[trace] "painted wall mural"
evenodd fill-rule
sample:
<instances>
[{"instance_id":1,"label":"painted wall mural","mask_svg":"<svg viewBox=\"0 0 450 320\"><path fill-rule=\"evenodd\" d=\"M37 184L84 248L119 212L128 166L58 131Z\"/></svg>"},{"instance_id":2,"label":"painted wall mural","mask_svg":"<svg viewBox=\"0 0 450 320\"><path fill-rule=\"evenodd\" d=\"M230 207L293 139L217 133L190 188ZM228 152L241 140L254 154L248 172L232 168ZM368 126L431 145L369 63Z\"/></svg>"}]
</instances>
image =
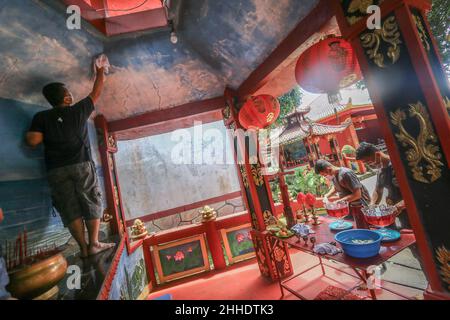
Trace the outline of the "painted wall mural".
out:
<instances>
[{"instance_id":1,"label":"painted wall mural","mask_svg":"<svg viewBox=\"0 0 450 320\"><path fill-rule=\"evenodd\" d=\"M148 281L145 266L142 246L129 256L126 250L123 250L117 269L116 274L112 283L108 299L111 300L136 300L143 297L147 292Z\"/></svg>"},{"instance_id":2,"label":"painted wall mural","mask_svg":"<svg viewBox=\"0 0 450 320\"><path fill-rule=\"evenodd\" d=\"M39 92L45 82L56 80L67 83L73 92L76 99L80 99L89 92L91 85L92 57L105 51L111 59L112 71L99 105L99 110L109 120L122 118L141 113L214 97L222 95L227 85L236 89L263 60L267 57L295 26L317 4L319 0L231 0L227 1L207 0L184 1L177 33L179 41L175 46L170 42L168 31L141 35L133 34L116 38L105 38L86 22L80 30L68 30L66 26L67 15L57 0L0 0L0 68L3 72L0 76L0 97L8 98L36 104L45 105Z\"/></svg>"},{"instance_id":3,"label":"painted wall mural","mask_svg":"<svg viewBox=\"0 0 450 320\"><path fill-rule=\"evenodd\" d=\"M240 191L240 186L238 181L232 153L229 146L225 142L227 138L225 128L221 121L182 131L192 137L191 144L187 143L188 139L179 140L170 133L128 141L119 141L116 157L117 172L119 179L126 220L130 220L161 211L175 208L235 192ZM224 164L215 164L211 162L204 164L205 158L215 152L223 155L220 159ZM217 139L221 138L223 143L221 147L219 141L209 140L206 136L206 132L213 132L218 134ZM203 131L205 135L194 133L199 130ZM193 140L199 137L198 143Z\"/></svg>"},{"instance_id":4,"label":"painted wall mural","mask_svg":"<svg viewBox=\"0 0 450 320\"><path fill-rule=\"evenodd\" d=\"M53 206L46 178L43 150L43 146L33 149L26 146L24 139L34 114L45 109L45 107L21 102L14 100L0 98L0 137L2 144L0 155L0 207L4 209L5 219L0 226L0 242L2 246L5 240L11 240L26 228L28 235L30 248L47 244L51 245L55 244L60 245L64 244L70 237L68 231L64 229L60 218ZM94 160L99 178L103 179L102 168L98 165L97 144L95 129L92 122L89 122L88 128Z\"/></svg>"}]
</instances>

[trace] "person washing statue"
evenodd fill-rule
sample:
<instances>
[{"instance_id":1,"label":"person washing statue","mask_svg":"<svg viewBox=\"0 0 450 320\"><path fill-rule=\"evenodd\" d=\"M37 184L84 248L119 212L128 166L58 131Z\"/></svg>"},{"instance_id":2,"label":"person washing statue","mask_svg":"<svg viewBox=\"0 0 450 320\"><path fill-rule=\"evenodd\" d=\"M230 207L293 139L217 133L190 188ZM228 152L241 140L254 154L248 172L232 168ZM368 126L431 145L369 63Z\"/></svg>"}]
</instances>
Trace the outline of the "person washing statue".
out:
<instances>
[{"instance_id":1,"label":"person washing statue","mask_svg":"<svg viewBox=\"0 0 450 320\"><path fill-rule=\"evenodd\" d=\"M401 194L400 189L389 155L381 151L374 145L366 142L362 142L356 152L356 159L361 161L379 170L377 176L376 185L372 197L371 205L379 205L383 197L384 190L387 190L386 201L386 205L391 205L395 207L397 216L395 226L397 230L406 229L412 229L406 212L406 206ZM416 245L415 244L410 247L412 253L423 269L423 262Z\"/></svg>"},{"instance_id":2,"label":"person washing statue","mask_svg":"<svg viewBox=\"0 0 450 320\"><path fill-rule=\"evenodd\" d=\"M373 144L362 142L356 152L356 159L362 161L367 164L376 169L378 169L376 184L372 197L371 205L378 205L382 199L384 190L387 189L386 204L395 206L398 215L398 223L395 225L399 228L410 228L409 222L405 214L400 215L405 208L405 204L403 200L397 180L390 159L389 155L382 152Z\"/></svg>"},{"instance_id":3,"label":"person washing statue","mask_svg":"<svg viewBox=\"0 0 450 320\"><path fill-rule=\"evenodd\" d=\"M325 200L337 193L339 197L338 201L346 201L349 203L350 211L355 221L357 228L361 228L368 229L368 225L364 218L364 217L360 207L369 205L370 201L370 196L368 190L361 182L353 170L345 167L337 167L325 160L318 160L315 165L315 172L325 177L332 182L332 186L329 192L324 197Z\"/></svg>"},{"instance_id":4,"label":"person washing statue","mask_svg":"<svg viewBox=\"0 0 450 320\"><path fill-rule=\"evenodd\" d=\"M85 258L103 251L115 245L111 243L101 243L98 238L102 208L101 195L94 163L92 159L87 127L87 122L95 107L104 86L105 76L104 63L95 63L96 75L92 91L87 97L74 104L73 97L65 84L56 82L48 84L42 90L43 95L53 108L35 114L30 127L26 135L26 141L29 146L36 147L43 142L45 153L45 159L48 181L54 206L59 213L63 222L80 247L81 257ZM85 224L88 231L88 243L85 238Z\"/></svg>"}]
</instances>

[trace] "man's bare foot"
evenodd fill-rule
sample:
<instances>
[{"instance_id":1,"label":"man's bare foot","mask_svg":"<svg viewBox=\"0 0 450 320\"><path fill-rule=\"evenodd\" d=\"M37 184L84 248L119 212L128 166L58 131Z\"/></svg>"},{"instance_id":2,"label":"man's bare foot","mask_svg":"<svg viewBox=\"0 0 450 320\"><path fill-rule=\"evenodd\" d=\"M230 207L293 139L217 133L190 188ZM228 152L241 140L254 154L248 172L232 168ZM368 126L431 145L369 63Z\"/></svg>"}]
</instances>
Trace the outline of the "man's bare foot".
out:
<instances>
[{"instance_id":1,"label":"man's bare foot","mask_svg":"<svg viewBox=\"0 0 450 320\"><path fill-rule=\"evenodd\" d=\"M115 243L104 243L98 242L98 243L90 245L89 248L89 254L90 256L95 255L106 250L111 248L115 246Z\"/></svg>"}]
</instances>

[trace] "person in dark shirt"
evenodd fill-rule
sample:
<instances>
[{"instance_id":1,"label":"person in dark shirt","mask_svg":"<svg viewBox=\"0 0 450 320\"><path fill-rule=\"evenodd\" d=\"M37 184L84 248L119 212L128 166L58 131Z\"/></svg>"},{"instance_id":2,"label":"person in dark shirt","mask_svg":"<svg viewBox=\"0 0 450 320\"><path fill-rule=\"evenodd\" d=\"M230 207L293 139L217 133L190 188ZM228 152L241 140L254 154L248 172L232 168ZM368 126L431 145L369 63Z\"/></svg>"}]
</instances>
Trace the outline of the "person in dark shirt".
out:
<instances>
[{"instance_id":1,"label":"person in dark shirt","mask_svg":"<svg viewBox=\"0 0 450 320\"><path fill-rule=\"evenodd\" d=\"M409 222L406 214L401 214L405 208L405 204L402 198L398 182L395 175L389 155L382 152L373 144L362 142L358 148L356 154L356 159L362 161L372 167L378 169L376 185L372 197L371 205L377 205L381 202L385 188L387 191L386 204L395 206L397 211L399 223L399 228L410 228Z\"/></svg>"},{"instance_id":2,"label":"person in dark shirt","mask_svg":"<svg viewBox=\"0 0 450 320\"><path fill-rule=\"evenodd\" d=\"M97 176L91 154L87 126L87 120L95 109L94 105L98 99L103 88L105 78L103 68L97 68L97 74L92 91L89 96L74 104L72 95L63 83L50 83L43 88L43 94L53 108L37 113L34 117L26 137L27 144L34 148L40 144L44 144L47 175L54 207L58 210L62 220L80 247L81 256L85 257L96 254L113 246L115 244L99 242L98 237L102 209L101 204L101 195ZM86 242L84 230L85 223L88 230L89 243Z\"/></svg>"},{"instance_id":3,"label":"person in dark shirt","mask_svg":"<svg viewBox=\"0 0 450 320\"><path fill-rule=\"evenodd\" d=\"M377 176L376 186L372 198L371 205L377 205L381 202L385 188L387 191L386 204L395 206L397 211L396 228L399 229L411 229L408 217L405 211L406 206L402 197L399 186L389 155L382 152L374 145L366 142L362 142L356 152L356 159L364 162L375 168L379 169ZM420 254L416 245L414 243L410 248L412 255L417 259L423 271L423 263Z\"/></svg>"},{"instance_id":4,"label":"person in dark shirt","mask_svg":"<svg viewBox=\"0 0 450 320\"><path fill-rule=\"evenodd\" d=\"M367 206L370 202L370 196L366 187L361 182L353 170L343 167L337 167L325 160L317 160L315 167L315 172L325 177L332 182L333 185L328 193L323 198L328 198L337 193L339 197L338 201L347 201L349 204L351 213L356 223L358 228L368 228L368 226L361 211L361 206Z\"/></svg>"}]
</instances>

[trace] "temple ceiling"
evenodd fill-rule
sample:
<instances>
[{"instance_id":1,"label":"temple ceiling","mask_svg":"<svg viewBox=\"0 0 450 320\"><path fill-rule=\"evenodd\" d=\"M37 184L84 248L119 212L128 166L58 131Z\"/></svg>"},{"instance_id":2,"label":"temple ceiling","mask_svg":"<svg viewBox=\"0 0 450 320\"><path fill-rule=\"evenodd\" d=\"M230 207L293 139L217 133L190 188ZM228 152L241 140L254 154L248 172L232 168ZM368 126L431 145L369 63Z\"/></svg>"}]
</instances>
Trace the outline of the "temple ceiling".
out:
<instances>
[{"instance_id":1,"label":"temple ceiling","mask_svg":"<svg viewBox=\"0 0 450 320\"><path fill-rule=\"evenodd\" d=\"M195 101L221 96L226 86L237 89L253 70L257 68L289 33L317 4L319 0L230 0L226 1L208 0L183 0L177 16L176 30L179 43L170 43L170 30L164 29L152 32L131 33L115 37L106 37L85 22L81 30L67 30L66 24L67 15L63 7L50 0L20 0L14 1L0 0L0 40L2 44L0 50L0 97L12 99L39 105L47 105L41 94L42 86L51 81L65 82L78 100L89 93L92 83L92 58L103 51L109 56L112 67L104 92L98 105L98 111L105 115L108 120L116 120L151 111L160 110ZM284 93L289 86L287 81L272 93Z\"/></svg>"}]
</instances>

